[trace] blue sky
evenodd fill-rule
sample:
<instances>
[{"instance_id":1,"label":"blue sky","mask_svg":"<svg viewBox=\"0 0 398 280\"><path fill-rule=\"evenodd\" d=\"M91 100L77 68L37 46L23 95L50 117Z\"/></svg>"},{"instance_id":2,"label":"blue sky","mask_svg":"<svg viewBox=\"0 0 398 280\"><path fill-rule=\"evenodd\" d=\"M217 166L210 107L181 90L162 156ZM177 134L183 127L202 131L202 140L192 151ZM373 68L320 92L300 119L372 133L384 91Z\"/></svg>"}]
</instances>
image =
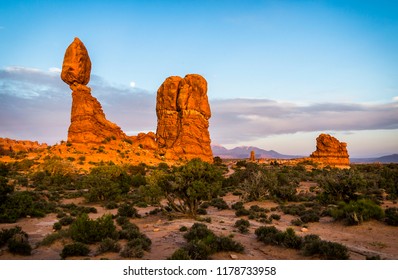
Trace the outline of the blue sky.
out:
<instances>
[{"instance_id":1,"label":"blue sky","mask_svg":"<svg viewBox=\"0 0 398 280\"><path fill-rule=\"evenodd\" d=\"M100 100L109 119L117 123L127 132L156 130L154 94L167 76L194 73L202 74L208 81L210 103L213 115L210 124L212 142L230 147L241 145L253 145L290 154L310 154L315 148L315 137L322 132L327 132L348 143L349 153L353 156L371 156L398 152L398 1L134 1L0 1L0 118L0 137L29 138L52 143L66 138L70 105L69 88L59 80L57 69L61 69L64 51L76 35L85 43L92 61L92 93ZM58 109L47 130L37 133L38 129L22 129L29 122L34 128L33 120L47 121L55 105ZM137 104L150 106L144 112ZM51 103L59 98L60 104ZM29 110L25 110L20 106L29 106ZM31 118L26 112L37 115Z\"/></svg>"}]
</instances>

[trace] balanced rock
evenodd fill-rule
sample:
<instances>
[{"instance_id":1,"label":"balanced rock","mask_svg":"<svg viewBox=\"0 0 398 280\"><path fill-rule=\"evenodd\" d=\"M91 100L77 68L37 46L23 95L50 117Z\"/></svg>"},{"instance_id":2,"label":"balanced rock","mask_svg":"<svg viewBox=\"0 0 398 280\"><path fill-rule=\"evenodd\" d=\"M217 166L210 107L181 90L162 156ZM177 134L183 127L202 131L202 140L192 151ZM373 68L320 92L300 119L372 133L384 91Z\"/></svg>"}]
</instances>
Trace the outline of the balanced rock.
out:
<instances>
[{"instance_id":1,"label":"balanced rock","mask_svg":"<svg viewBox=\"0 0 398 280\"><path fill-rule=\"evenodd\" d=\"M66 50L63 63L61 75L62 80L69 85L76 83L84 85L87 85L90 79L91 65L91 61L89 57L88 52L86 48L79 38L76 37Z\"/></svg>"},{"instance_id":2,"label":"balanced rock","mask_svg":"<svg viewBox=\"0 0 398 280\"><path fill-rule=\"evenodd\" d=\"M62 80L69 85L72 90L72 99L71 122L68 132L68 142L75 143L101 143L107 138L123 139L127 137L119 126L107 120L100 104L97 99L91 95L91 89L86 86L90 79L91 63L88 53L83 43L76 37L72 44L67 48L64 59L61 76Z\"/></svg>"},{"instance_id":3,"label":"balanced rock","mask_svg":"<svg viewBox=\"0 0 398 280\"><path fill-rule=\"evenodd\" d=\"M316 140L316 150L310 155L310 159L315 162L320 163L324 165L329 165L335 167L349 167L350 162L349 157L347 150L347 144L338 140L334 137L327 134L320 134Z\"/></svg>"},{"instance_id":4,"label":"balanced rock","mask_svg":"<svg viewBox=\"0 0 398 280\"><path fill-rule=\"evenodd\" d=\"M167 78L157 91L157 103L156 108L158 120L156 136L157 142L160 149L167 157L175 159L179 158L187 160L194 158L200 158L206 161L212 161L213 157L210 145L209 124L211 113L207 95L207 82L202 76L195 74L189 74L183 78L175 76Z\"/></svg>"}]
</instances>

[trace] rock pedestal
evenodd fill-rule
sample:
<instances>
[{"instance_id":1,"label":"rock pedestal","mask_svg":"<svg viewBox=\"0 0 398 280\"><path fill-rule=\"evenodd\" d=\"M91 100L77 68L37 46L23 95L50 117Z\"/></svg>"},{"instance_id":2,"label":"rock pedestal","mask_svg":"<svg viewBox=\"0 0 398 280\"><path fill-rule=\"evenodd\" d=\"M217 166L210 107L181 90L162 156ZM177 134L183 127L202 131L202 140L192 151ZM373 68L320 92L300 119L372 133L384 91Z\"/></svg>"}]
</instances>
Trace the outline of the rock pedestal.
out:
<instances>
[{"instance_id":1,"label":"rock pedestal","mask_svg":"<svg viewBox=\"0 0 398 280\"><path fill-rule=\"evenodd\" d=\"M62 80L69 85L72 90L72 99L71 122L68 132L68 142L75 143L102 143L106 138L123 139L127 137L119 126L107 120L100 104L97 99L91 95L91 89L86 86L90 80L91 62L87 50L82 42L76 37L68 48L67 48L64 59L61 75Z\"/></svg>"},{"instance_id":2,"label":"rock pedestal","mask_svg":"<svg viewBox=\"0 0 398 280\"><path fill-rule=\"evenodd\" d=\"M157 94L157 103L156 108L158 119L156 137L160 152L170 158L187 160L194 158L200 158L203 160L211 162L213 157L210 145L211 140L208 129L211 113L207 95L207 82L202 76L195 74L190 74L183 78L175 76L167 78L160 87Z\"/></svg>"},{"instance_id":3,"label":"rock pedestal","mask_svg":"<svg viewBox=\"0 0 398 280\"><path fill-rule=\"evenodd\" d=\"M324 165L329 165L335 167L349 167L350 162L349 157L347 150L347 144L338 140L334 137L327 134L320 134L317 138L316 150L310 155L310 159L315 162L320 163Z\"/></svg>"}]
</instances>

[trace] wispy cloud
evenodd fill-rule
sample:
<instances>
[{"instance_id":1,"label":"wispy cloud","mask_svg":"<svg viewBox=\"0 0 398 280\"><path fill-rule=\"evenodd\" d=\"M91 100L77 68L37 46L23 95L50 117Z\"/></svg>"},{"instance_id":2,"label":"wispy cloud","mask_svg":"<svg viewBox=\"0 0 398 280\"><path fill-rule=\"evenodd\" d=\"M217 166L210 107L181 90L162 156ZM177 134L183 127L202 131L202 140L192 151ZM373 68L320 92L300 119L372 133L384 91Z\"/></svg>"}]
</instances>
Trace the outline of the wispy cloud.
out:
<instances>
[{"instance_id":1,"label":"wispy cloud","mask_svg":"<svg viewBox=\"0 0 398 280\"><path fill-rule=\"evenodd\" d=\"M398 129L398 109L396 102L385 104L332 103L320 103L305 105L278 102L270 100L238 99L231 100L218 100L211 102L213 115L211 121L211 133L212 139L217 139L217 143L226 143L230 144L259 139L272 135L297 133L298 132L323 131L348 131L367 130L390 129Z\"/></svg>"},{"instance_id":2,"label":"wispy cloud","mask_svg":"<svg viewBox=\"0 0 398 280\"><path fill-rule=\"evenodd\" d=\"M70 123L71 93L70 87L61 81L58 71L43 71L36 69L20 67L10 67L0 70L0 137L8 137L18 139L31 139L52 144L67 138L67 131ZM92 89L92 93L100 102L108 119L122 127L123 131L143 131L156 130L155 95L138 88L113 86L100 77L92 75L89 85Z\"/></svg>"},{"instance_id":3,"label":"wispy cloud","mask_svg":"<svg viewBox=\"0 0 398 280\"><path fill-rule=\"evenodd\" d=\"M395 97L392 102L383 104L331 103L298 104L290 102L281 102L263 99L244 99L210 100L212 115L210 122L210 133L213 143L230 144L253 141L273 135L280 135L301 132L324 131L349 131L389 129L398 129L398 101ZM0 137L9 137L19 139L32 139L52 144L67 137L67 130L70 123L71 91L67 85L61 81L58 71L44 71L21 67L10 67L0 70ZM156 131L156 94L136 87L113 85L97 75L92 75L89 85L92 89L92 93L100 102L108 119L117 124L126 132Z\"/></svg>"}]
</instances>

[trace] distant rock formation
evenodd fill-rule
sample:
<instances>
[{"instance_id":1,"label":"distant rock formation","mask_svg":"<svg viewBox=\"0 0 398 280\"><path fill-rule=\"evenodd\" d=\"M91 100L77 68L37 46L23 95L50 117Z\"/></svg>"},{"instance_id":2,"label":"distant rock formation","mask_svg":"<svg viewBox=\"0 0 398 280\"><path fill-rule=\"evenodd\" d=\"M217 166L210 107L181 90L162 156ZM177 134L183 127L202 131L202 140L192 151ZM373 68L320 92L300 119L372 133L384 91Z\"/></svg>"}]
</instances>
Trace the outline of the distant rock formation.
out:
<instances>
[{"instance_id":1,"label":"distant rock formation","mask_svg":"<svg viewBox=\"0 0 398 280\"><path fill-rule=\"evenodd\" d=\"M250 161L255 161L255 151L252 150L250 153Z\"/></svg>"},{"instance_id":2,"label":"distant rock formation","mask_svg":"<svg viewBox=\"0 0 398 280\"><path fill-rule=\"evenodd\" d=\"M0 155L7 155L11 154L15 152L29 152L41 150L48 148L47 144L40 144L36 141L19 140L15 140L7 138L0 138Z\"/></svg>"},{"instance_id":3,"label":"distant rock formation","mask_svg":"<svg viewBox=\"0 0 398 280\"><path fill-rule=\"evenodd\" d=\"M320 163L324 165L329 165L335 167L349 167L350 162L349 157L347 150L347 144L338 140L334 137L327 134L320 134L316 140L317 144L316 145L316 150L310 155L310 159L315 162Z\"/></svg>"},{"instance_id":4,"label":"distant rock formation","mask_svg":"<svg viewBox=\"0 0 398 280\"><path fill-rule=\"evenodd\" d=\"M127 137L120 127L113 123L107 120L100 104L97 99L91 95L91 89L86 86L90 80L91 62L86 48L79 38L75 38L66 50L61 75L62 80L69 85L72 90L72 99L71 122L68 132L68 142L75 143L102 143L106 138L110 137L118 139L123 139Z\"/></svg>"},{"instance_id":5,"label":"distant rock formation","mask_svg":"<svg viewBox=\"0 0 398 280\"><path fill-rule=\"evenodd\" d=\"M207 95L207 82L202 76L195 74L189 74L183 78L176 76L168 77L158 90L156 109L158 119L157 126L156 138L160 153L165 155L166 158L183 159L201 158L206 161L212 161L213 157L210 145L209 124L211 113Z\"/></svg>"}]
</instances>

